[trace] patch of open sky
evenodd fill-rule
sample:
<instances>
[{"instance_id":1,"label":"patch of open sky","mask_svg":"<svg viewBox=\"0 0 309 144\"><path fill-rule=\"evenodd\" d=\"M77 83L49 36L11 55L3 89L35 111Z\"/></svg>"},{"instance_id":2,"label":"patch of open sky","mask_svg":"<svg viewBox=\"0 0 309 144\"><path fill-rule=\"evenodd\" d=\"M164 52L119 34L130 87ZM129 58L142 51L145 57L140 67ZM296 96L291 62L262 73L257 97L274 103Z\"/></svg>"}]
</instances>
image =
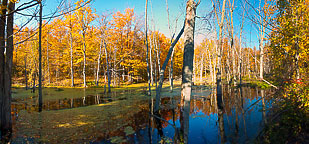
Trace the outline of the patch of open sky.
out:
<instances>
[{"instance_id":1,"label":"patch of open sky","mask_svg":"<svg viewBox=\"0 0 309 144\"><path fill-rule=\"evenodd\" d=\"M203 18L197 18L196 20L195 43L197 44L201 43L204 38L214 39L216 38L215 31L217 31L218 36L218 30L217 21L214 17L214 13L212 17L208 17L213 9L213 5L211 1L206 1L202 0L200 4L197 9L197 16L201 17ZM113 1L101 0L93 0L89 5L93 8L98 15L108 12L115 12L119 11L123 13L126 8L134 8L137 17L144 18L145 6L145 1L137 0L117 0ZM172 36L171 35L168 28L168 24L166 8L166 0L149 0L148 15L149 30L158 30L164 34L168 37ZM170 25L173 33L177 35L183 25L185 14L186 0L168 0ZM243 47L248 47L253 48L255 45L258 49L258 44L257 25L252 23L250 20L246 19L244 23L243 34ZM44 0L43 3L43 17L46 18L51 17L55 15L59 15L59 14L65 3L61 0ZM239 37L240 26L241 22L241 18L244 11L244 6L243 6L246 2L235 1L234 20L234 36ZM38 17L31 19L31 16L26 16L18 14L15 14L15 24L20 27L26 23L28 27L37 28L38 22ZM38 6L34 6L34 7L21 11L22 14L32 15L36 12L38 12ZM258 8L259 3L255 0L250 2L254 8ZM247 11L251 11L253 13L247 13L246 15L254 14L254 11L252 7L246 6ZM31 1L33 0L28 0L17 3L16 7L20 6L20 5ZM47 21L51 21L53 19L44 19ZM72 3L76 2L76 0L71 0ZM32 22L27 23L30 19ZM92 24L96 25L97 21ZM62 18L61 16L58 18ZM210 18L212 19L205 19Z\"/></svg>"}]
</instances>

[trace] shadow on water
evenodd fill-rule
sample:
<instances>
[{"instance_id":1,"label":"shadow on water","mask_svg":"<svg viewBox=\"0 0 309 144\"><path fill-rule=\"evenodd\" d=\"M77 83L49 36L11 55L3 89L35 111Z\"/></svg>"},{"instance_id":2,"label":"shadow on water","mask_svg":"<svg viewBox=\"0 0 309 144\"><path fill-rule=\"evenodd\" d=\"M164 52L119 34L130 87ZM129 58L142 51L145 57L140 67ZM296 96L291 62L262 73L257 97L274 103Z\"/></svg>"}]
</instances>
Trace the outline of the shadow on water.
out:
<instances>
[{"instance_id":1,"label":"shadow on water","mask_svg":"<svg viewBox=\"0 0 309 144\"><path fill-rule=\"evenodd\" d=\"M12 143L24 143L28 142L33 143L41 142L46 143L82 143L86 142L97 143L190 143L249 143L253 141L266 122L266 118L268 109L271 105L270 94L271 90L262 90L255 88L244 87L236 89L229 86L223 86L223 94L221 98L217 98L215 90L207 87L194 87L192 91L192 97L190 102L181 103L180 98L180 88L176 88L173 94L163 94L161 101L161 109L157 114L153 110L154 98L147 98L139 92L126 90L108 95L97 92L93 93L82 93L78 92L79 96L45 100L42 113L36 113L36 98L32 98L21 101L16 100L12 103L13 117L13 132Z\"/></svg>"}]
</instances>

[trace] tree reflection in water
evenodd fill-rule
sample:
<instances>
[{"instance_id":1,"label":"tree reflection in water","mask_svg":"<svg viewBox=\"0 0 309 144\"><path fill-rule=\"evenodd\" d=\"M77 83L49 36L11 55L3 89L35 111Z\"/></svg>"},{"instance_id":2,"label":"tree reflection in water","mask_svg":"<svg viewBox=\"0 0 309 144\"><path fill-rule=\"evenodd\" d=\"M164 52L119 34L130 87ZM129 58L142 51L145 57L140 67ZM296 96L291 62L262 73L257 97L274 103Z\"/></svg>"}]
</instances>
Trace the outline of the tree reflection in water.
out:
<instances>
[{"instance_id":1,"label":"tree reflection in water","mask_svg":"<svg viewBox=\"0 0 309 144\"><path fill-rule=\"evenodd\" d=\"M221 143L225 143L226 141L224 127L223 110L224 112L223 107L223 95L220 96L222 97L217 97L217 104L218 112L217 110L218 115L219 131L220 133Z\"/></svg>"},{"instance_id":2,"label":"tree reflection in water","mask_svg":"<svg viewBox=\"0 0 309 144\"><path fill-rule=\"evenodd\" d=\"M170 137L173 139L173 143L226 143L241 143L252 142L265 123L265 119L267 112L267 108L271 105L265 101L269 101L268 94L269 96L272 90L267 90L253 89L248 87L236 88L224 85L221 98L216 96L216 91L212 89L208 89L196 87L193 91L193 97L190 103L189 102L181 101L179 97L175 97L174 103L168 98L161 98L161 107L163 108L160 112L161 119L156 119L161 122L159 126L157 124L156 128L158 131L157 135L161 137ZM171 131L174 135L170 135Z\"/></svg>"},{"instance_id":3,"label":"tree reflection in water","mask_svg":"<svg viewBox=\"0 0 309 144\"><path fill-rule=\"evenodd\" d=\"M129 97L125 97L118 94L112 95L104 95L98 94L83 96L76 98L63 99L44 101L43 113L39 116L35 111L36 104L17 101L12 104L13 118L13 138L12 143L25 142L29 140L33 143L40 142L51 142L51 141L68 143L101 142L105 143L114 142L141 143L156 143L160 142L173 143L246 143L255 138L255 137L266 121L266 116L270 105L269 100L270 90L253 89L248 87L244 87L236 89L232 87L223 86L222 93L222 97L217 97L215 91L208 87L202 86L195 86L192 91L192 98L190 102L180 101L180 88L175 87L173 96L168 95L161 98L161 109L157 114L153 110L154 99L138 99L134 96ZM69 114L69 118L65 119L64 118ZM66 133L61 132L66 130ZM103 106L97 106L98 104ZM25 139L21 141L18 140Z\"/></svg>"}]
</instances>

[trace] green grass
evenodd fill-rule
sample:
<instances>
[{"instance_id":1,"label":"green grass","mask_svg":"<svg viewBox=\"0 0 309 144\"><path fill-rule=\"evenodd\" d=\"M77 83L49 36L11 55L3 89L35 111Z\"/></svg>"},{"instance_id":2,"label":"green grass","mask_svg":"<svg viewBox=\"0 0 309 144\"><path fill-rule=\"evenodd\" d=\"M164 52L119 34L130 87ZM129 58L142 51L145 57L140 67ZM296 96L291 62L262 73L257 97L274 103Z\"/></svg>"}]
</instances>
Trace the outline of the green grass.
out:
<instances>
[{"instance_id":1,"label":"green grass","mask_svg":"<svg viewBox=\"0 0 309 144\"><path fill-rule=\"evenodd\" d=\"M105 94L105 92L109 89L107 88L80 88L60 87L46 87L42 89L43 95L43 100L53 100L62 99L79 98L90 95ZM111 88L112 93L118 93L114 95L117 95L126 92L130 91L134 93L139 92L137 93L145 94L148 89L147 88L148 84L146 83L137 83L139 84L124 85L120 87L115 88ZM15 99L32 99L38 96L38 89L36 89L35 93L31 93L31 89L26 90L23 88L18 87L14 87L13 89L12 87L12 98ZM162 92L169 92L169 87L170 87L168 83L165 83L163 86ZM155 95L155 85L151 88L152 92L152 95ZM179 85L175 85L176 89Z\"/></svg>"},{"instance_id":2,"label":"green grass","mask_svg":"<svg viewBox=\"0 0 309 144\"><path fill-rule=\"evenodd\" d=\"M244 80L241 86L248 86L253 88L257 87L263 89L267 89L272 87L266 83L265 82L253 79L248 80L250 79L246 80L245 82ZM239 87L240 85L238 82L237 86Z\"/></svg>"},{"instance_id":3,"label":"green grass","mask_svg":"<svg viewBox=\"0 0 309 144\"><path fill-rule=\"evenodd\" d=\"M34 112L28 112L24 110L19 112L19 118L16 124L18 130L15 135L23 137L34 137L38 142L49 143L78 143L88 141L92 141L97 137L104 137L104 134L109 133L112 138L115 134L127 131L127 133L131 134L129 130L133 130L127 127L135 124L129 119L135 118L135 115L137 115L143 111L143 109L147 109L147 98L140 95L130 95L127 100L122 100L114 101L109 103L76 108L53 111L44 111L40 113Z\"/></svg>"}]
</instances>

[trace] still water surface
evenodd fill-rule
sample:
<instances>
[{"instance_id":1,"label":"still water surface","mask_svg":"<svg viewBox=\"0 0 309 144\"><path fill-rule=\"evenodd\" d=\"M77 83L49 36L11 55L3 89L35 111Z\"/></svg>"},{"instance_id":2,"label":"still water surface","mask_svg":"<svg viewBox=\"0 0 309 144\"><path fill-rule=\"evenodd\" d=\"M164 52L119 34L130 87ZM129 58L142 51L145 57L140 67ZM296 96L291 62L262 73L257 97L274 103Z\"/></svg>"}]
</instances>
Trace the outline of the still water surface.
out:
<instances>
[{"instance_id":1,"label":"still water surface","mask_svg":"<svg viewBox=\"0 0 309 144\"><path fill-rule=\"evenodd\" d=\"M154 99L148 97L144 95L142 89L131 89L122 90L108 94L104 94L100 89L64 89L62 92L52 88L44 89L45 98L43 108L43 112L37 113L37 99L35 95L31 94L21 97L17 96L24 91L14 90L12 107L13 113L13 130L12 143L36 143L40 142L47 143L148 143L175 143L187 139L189 143L252 143L258 135L267 121L266 118L271 102L269 98L271 94L271 90L263 90L256 88L245 87L239 88L232 88L228 86L223 86L223 97L218 99L215 91L211 88L203 86L195 86L193 92L187 117L184 113L184 107L181 103L180 98L180 87L176 88L173 93L169 93L167 88L163 90L161 101L161 109L159 113L153 113L153 107ZM187 122L188 126L184 126Z\"/></svg>"}]
</instances>

